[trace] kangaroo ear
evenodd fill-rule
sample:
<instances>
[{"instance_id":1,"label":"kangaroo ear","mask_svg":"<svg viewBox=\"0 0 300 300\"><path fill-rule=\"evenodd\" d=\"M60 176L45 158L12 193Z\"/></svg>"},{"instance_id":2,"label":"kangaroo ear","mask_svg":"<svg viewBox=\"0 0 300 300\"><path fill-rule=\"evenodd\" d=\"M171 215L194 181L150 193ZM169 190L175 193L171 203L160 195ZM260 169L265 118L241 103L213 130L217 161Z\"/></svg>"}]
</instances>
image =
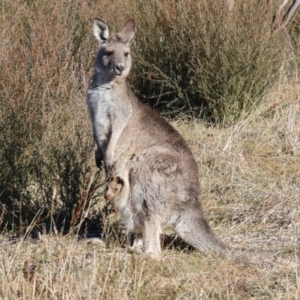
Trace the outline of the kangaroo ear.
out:
<instances>
[{"instance_id":1,"label":"kangaroo ear","mask_svg":"<svg viewBox=\"0 0 300 300\"><path fill-rule=\"evenodd\" d=\"M136 27L136 23L134 19L132 18L127 20L122 28L120 33L117 35L121 36L122 40L129 43L131 42L135 35Z\"/></svg>"},{"instance_id":2,"label":"kangaroo ear","mask_svg":"<svg viewBox=\"0 0 300 300\"><path fill-rule=\"evenodd\" d=\"M124 180L118 176L116 178L117 183L123 185L124 185Z\"/></svg>"},{"instance_id":3,"label":"kangaroo ear","mask_svg":"<svg viewBox=\"0 0 300 300\"><path fill-rule=\"evenodd\" d=\"M93 32L95 37L96 37L99 42L106 42L109 37L109 31L108 27L104 22L99 19L95 18L93 22Z\"/></svg>"}]
</instances>

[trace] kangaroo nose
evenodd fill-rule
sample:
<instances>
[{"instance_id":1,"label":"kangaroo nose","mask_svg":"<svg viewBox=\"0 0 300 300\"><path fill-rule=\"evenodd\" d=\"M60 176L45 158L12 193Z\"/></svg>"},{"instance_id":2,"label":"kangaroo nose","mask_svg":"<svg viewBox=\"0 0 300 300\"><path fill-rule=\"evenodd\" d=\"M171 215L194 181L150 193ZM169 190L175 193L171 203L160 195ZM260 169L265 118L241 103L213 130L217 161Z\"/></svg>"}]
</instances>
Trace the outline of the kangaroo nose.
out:
<instances>
[{"instance_id":1,"label":"kangaroo nose","mask_svg":"<svg viewBox=\"0 0 300 300\"><path fill-rule=\"evenodd\" d=\"M115 67L115 71L117 75L121 75L123 73L124 69L124 65L122 64L117 64Z\"/></svg>"}]
</instances>

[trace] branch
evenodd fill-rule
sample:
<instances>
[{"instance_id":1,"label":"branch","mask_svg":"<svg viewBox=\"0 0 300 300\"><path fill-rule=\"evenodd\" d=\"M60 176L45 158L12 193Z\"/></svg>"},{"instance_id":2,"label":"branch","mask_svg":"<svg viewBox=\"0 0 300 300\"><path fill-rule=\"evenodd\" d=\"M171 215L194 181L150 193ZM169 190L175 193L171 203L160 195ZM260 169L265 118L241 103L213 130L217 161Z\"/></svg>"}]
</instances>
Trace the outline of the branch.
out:
<instances>
[{"instance_id":1,"label":"branch","mask_svg":"<svg viewBox=\"0 0 300 300\"><path fill-rule=\"evenodd\" d=\"M289 8L287 12L283 17L282 24L282 26L287 26L289 23L292 17L296 11L300 4L300 0L294 0L290 7ZM286 1L288 0L284 0Z\"/></svg>"},{"instance_id":2,"label":"branch","mask_svg":"<svg viewBox=\"0 0 300 300\"><path fill-rule=\"evenodd\" d=\"M290 23L292 17L298 8L300 4L300 0L293 0L292 4L289 7L287 11L283 16L281 20L281 18L282 12L288 2L288 0L283 0L278 9L275 16L273 21L276 25L277 22L277 26L275 25L277 27L276 31L285 27Z\"/></svg>"}]
</instances>

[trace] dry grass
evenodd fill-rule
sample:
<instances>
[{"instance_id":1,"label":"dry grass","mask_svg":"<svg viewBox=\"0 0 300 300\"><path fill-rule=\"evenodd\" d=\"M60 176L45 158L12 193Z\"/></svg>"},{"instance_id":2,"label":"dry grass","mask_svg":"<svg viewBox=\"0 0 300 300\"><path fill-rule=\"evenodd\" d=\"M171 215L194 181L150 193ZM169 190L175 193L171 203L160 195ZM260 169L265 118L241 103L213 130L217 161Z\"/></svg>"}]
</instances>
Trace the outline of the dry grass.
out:
<instances>
[{"instance_id":1,"label":"dry grass","mask_svg":"<svg viewBox=\"0 0 300 300\"><path fill-rule=\"evenodd\" d=\"M203 201L205 211L212 225L227 245L233 247L232 252L219 256L209 253L202 253L177 247L171 249L165 248L159 261L150 259L140 254L132 253L126 248L111 244L106 247L96 239L84 239L79 241L75 238L59 236L42 236L40 240L14 241L2 236L1 240L0 285L0 294L2 299L255 299L298 299L300 295L299 266L299 257L300 211L299 207L300 187L299 154L300 132L300 92L296 84L283 83L269 94L267 104L252 115L238 123L234 127L225 129L207 126L203 122L179 120L172 122L183 134L191 146L198 163L202 179ZM240 248L250 249L245 251Z\"/></svg>"},{"instance_id":2,"label":"dry grass","mask_svg":"<svg viewBox=\"0 0 300 300\"><path fill-rule=\"evenodd\" d=\"M140 254L132 253L128 248L129 242L120 234L115 215L106 208L97 188L100 180L94 169L91 132L84 96L93 64L95 44L90 30L92 17L106 15L106 20L119 27L129 15L126 6L130 1L96 4L92 1L50 1L39 0L38 2L4 1L0 5L0 23L4 29L1 33L0 54L0 139L5 147L0 147L0 299L296 299L300 298L299 243L300 229L300 94L298 68L290 68L298 65L297 54L287 57L279 82L266 95L257 109L229 128L210 126L202 121L178 117L172 123L186 138L196 158L201 175L203 208L212 226L225 243L233 248L230 252L219 256L212 253L201 253L188 249L178 242L166 243L160 260L152 260ZM100 213L107 217L102 225L105 237L105 244L98 239L79 239L74 235L43 235L37 239L19 239L4 231L6 225L14 230L22 216L25 230L31 230L30 223L42 228L49 212L52 222L61 215L71 223L84 218L89 213L93 215ZM136 49L144 37L138 36ZM20 210L22 202L26 211ZM140 5L135 1L135 10Z\"/></svg>"}]
</instances>

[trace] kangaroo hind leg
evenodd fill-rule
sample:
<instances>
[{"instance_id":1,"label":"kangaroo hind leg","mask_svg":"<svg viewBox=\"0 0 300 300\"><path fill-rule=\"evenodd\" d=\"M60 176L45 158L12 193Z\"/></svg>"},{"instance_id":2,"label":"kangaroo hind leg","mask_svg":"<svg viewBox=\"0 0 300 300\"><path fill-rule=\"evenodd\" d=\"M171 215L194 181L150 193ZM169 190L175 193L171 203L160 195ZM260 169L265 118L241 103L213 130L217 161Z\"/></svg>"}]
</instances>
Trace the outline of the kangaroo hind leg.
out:
<instances>
[{"instance_id":1,"label":"kangaroo hind leg","mask_svg":"<svg viewBox=\"0 0 300 300\"><path fill-rule=\"evenodd\" d=\"M146 254L150 256L150 257L157 258L160 256L161 252L160 238L161 226L161 218L159 215L155 214L153 215L149 215L145 217L144 218L141 223L142 224L143 232L143 250Z\"/></svg>"}]
</instances>

